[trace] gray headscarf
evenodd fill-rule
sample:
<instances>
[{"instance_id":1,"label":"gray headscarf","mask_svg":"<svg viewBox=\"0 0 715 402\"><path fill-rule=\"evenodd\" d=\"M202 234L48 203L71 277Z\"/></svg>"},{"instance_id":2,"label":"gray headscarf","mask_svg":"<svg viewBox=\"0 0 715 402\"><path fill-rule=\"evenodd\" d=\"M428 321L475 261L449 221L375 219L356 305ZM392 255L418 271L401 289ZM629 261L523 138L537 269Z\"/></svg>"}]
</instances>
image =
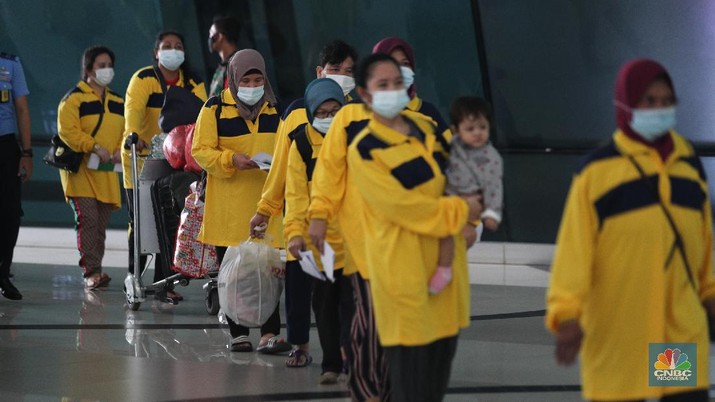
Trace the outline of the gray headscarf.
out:
<instances>
[{"instance_id":1,"label":"gray headscarf","mask_svg":"<svg viewBox=\"0 0 715 402\"><path fill-rule=\"evenodd\" d=\"M263 105L264 101L268 102L270 106L275 106L277 101L265 71L265 63L264 59L260 53L253 49L244 49L235 53L231 58L228 67L228 77L229 89L236 103L236 105L242 118L253 121L258 115ZM252 106L246 105L240 101L237 95L240 80L245 74L252 70L258 70L264 77L264 94L263 99Z\"/></svg>"}]
</instances>

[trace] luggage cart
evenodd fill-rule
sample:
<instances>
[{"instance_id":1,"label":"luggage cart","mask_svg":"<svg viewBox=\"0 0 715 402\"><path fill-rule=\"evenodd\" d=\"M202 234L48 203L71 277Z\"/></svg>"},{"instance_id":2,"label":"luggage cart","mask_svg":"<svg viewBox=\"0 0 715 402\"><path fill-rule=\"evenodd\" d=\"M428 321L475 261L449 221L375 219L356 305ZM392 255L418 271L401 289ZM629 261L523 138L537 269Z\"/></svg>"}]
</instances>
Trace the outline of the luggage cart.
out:
<instances>
[{"instance_id":1,"label":"luggage cart","mask_svg":"<svg viewBox=\"0 0 715 402\"><path fill-rule=\"evenodd\" d=\"M160 251L149 190L152 183L158 178L167 174L167 169L171 169L165 161L155 160L146 160L140 177L138 170L138 160L136 145L139 139L138 134L132 132L127 138L124 146L130 149L132 180L134 189L133 206L134 216L132 229L134 236L134 254L135 274L129 273L125 279L124 284L127 305L132 311L136 311L145 300L147 295L154 295L160 300L167 303L178 304L178 301L167 296L167 291L172 289L177 284L187 286L190 279L178 273L171 274L169 267L165 267L167 278L147 286L143 284L142 277L146 271L146 267L141 267L141 254L156 253Z\"/></svg>"}]
</instances>

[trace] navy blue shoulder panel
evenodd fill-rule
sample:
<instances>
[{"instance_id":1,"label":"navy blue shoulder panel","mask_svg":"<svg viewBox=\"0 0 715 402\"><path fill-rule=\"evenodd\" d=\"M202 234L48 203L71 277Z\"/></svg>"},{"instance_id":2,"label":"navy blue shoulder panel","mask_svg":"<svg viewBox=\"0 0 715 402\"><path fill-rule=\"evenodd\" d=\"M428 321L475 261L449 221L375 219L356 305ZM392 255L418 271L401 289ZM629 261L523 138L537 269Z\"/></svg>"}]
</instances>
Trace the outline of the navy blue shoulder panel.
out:
<instances>
[{"instance_id":1,"label":"navy blue shoulder panel","mask_svg":"<svg viewBox=\"0 0 715 402\"><path fill-rule=\"evenodd\" d=\"M347 135L347 144L345 145L350 145L356 137L369 123L369 119L362 120L349 122L351 123L345 128Z\"/></svg>"},{"instance_id":2,"label":"navy blue shoulder panel","mask_svg":"<svg viewBox=\"0 0 715 402\"><path fill-rule=\"evenodd\" d=\"M291 142L295 140L297 134L298 134L305 131L305 127L308 123L303 123L299 125L287 135L289 139Z\"/></svg>"},{"instance_id":3,"label":"navy blue shoulder panel","mask_svg":"<svg viewBox=\"0 0 715 402\"><path fill-rule=\"evenodd\" d=\"M258 126L259 132L264 133L276 133L279 125L280 119L278 114L261 114L258 118Z\"/></svg>"},{"instance_id":4,"label":"navy blue shoulder panel","mask_svg":"<svg viewBox=\"0 0 715 402\"><path fill-rule=\"evenodd\" d=\"M221 100L220 96L216 95L211 97L205 102L204 107L207 108L211 108L211 106L218 105L221 101Z\"/></svg>"},{"instance_id":5,"label":"navy blue shoulder panel","mask_svg":"<svg viewBox=\"0 0 715 402\"><path fill-rule=\"evenodd\" d=\"M437 128L440 133L444 131L449 127L446 123L438 109L431 103L423 100L420 108L418 112L431 118L436 122Z\"/></svg>"},{"instance_id":6,"label":"navy blue shoulder panel","mask_svg":"<svg viewBox=\"0 0 715 402\"><path fill-rule=\"evenodd\" d=\"M72 94L77 93L82 93L82 90L77 86L70 90L63 96L62 101L66 101Z\"/></svg>"},{"instance_id":7,"label":"navy blue shoulder panel","mask_svg":"<svg viewBox=\"0 0 715 402\"><path fill-rule=\"evenodd\" d=\"M152 77L156 79L157 78L153 68L151 67L146 67L139 71L137 75L138 78L143 78L141 79Z\"/></svg>"},{"instance_id":8,"label":"navy blue shoulder panel","mask_svg":"<svg viewBox=\"0 0 715 402\"><path fill-rule=\"evenodd\" d=\"M368 134L359 141L357 145L357 148L362 158L366 160L372 160L371 151L375 149L381 149L388 148L389 144L381 140L372 134Z\"/></svg>"},{"instance_id":9,"label":"navy blue shoulder panel","mask_svg":"<svg viewBox=\"0 0 715 402\"><path fill-rule=\"evenodd\" d=\"M579 173L585 169L588 165L594 162L605 159L615 157L620 157L621 155L615 146L615 143L611 140L607 145L596 149L590 153L586 155L584 159L582 160L578 169L577 168L577 173Z\"/></svg>"},{"instance_id":10,"label":"navy blue shoulder panel","mask_svg":"<svg viewBox=\"0 0 715 402\"><path fill-rule=\"evenodd\" d=\"M419 156L392 169L391 173L402 185L406 189L410 190L434 178L434 173L431 167L423 157Z\"/></svg>"},{"instance_id":11,"label":"navy blue shoulder panel","mask_svg":"<svg viewBox=\"0 0 715 402\"><path fill-rule=\"evenodd\" d=\"M360 97L356 97L358 98L355 98L346 103L346 105L351 104L364 104L364 103Z\"/></svg>"},{"instance_id":12,"label":"navy blue shoulder panel","mask_svg":"<svg viewBox=\"0 0 715 402\"><path fill-rule=\"evenodd\" d=\"M682 157L681 160L687 163L697 170L698 173L701 180L706 181L706 174L702 165L700 158L696 155L695 154L689 157Z\"/></svg>"},{"instance_id":13,"label":"navy blue shoulder panel","mask_svg":"<svg viewBox=\"0 0 715 402\"><path fill-rule=\"evenodd\" d=\"M294 110L302 108L305 108L305 102L304 98L300 98L295 100L285 109L285 110L281 116L281 120L285 120Z\"/></svg>"}]
</instances>

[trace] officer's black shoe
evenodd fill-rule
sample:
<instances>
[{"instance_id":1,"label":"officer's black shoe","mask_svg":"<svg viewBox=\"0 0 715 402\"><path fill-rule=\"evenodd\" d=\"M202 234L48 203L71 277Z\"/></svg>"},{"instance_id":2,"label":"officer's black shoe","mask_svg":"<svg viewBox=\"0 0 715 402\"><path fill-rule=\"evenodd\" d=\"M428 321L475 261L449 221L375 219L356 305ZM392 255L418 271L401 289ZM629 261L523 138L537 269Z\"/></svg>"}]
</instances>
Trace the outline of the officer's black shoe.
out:
<instances>
[{"instance_id":1,"label":"officer's black shoe","mask_svg":"<svg viewBox=\"0 0 715 402\"><path fill-rule=\"evenodd\" d=\"M13 285L9 278L0 278L0 293L6 298L12 300L22 300L22 296L18 289Z\"/></svg>"}]
</instances>

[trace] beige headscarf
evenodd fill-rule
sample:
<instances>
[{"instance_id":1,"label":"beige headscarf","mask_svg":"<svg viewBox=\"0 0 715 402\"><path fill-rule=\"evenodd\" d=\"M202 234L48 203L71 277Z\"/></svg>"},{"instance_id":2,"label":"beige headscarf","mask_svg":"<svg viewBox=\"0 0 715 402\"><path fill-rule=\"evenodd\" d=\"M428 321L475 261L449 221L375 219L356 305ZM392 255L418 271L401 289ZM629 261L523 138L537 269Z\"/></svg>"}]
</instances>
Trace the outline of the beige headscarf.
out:
<instances>
[{"instance_id":1,"label":"beige headscarf","mask_svg":"<svg viewBox=\"0 0 715 402\"><path fill-rule=\"evenodd\" d=\"M264 101L268 102L270 106L275 106L277 101L265 71L265 63L264 59L260 53L253 49L244 49L237 52L231 57L228 67L228 79L229 89L236 103L236 105L242 118L253 121L258 115L263 105ZM252 70L258 70L264 77L264 97L251 107L239 101L237 94L240 80L245 74Z\"/></svg>"}]
</instances>

